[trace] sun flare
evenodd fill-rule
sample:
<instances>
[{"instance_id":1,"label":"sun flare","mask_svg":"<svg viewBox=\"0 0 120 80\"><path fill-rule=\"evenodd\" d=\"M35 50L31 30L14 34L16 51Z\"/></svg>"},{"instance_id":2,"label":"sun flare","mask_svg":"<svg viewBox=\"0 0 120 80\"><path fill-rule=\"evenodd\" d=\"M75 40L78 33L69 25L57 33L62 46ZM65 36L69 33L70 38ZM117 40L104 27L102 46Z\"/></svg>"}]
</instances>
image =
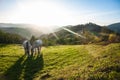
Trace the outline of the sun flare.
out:
<instances>
[{"instance_id":1,"label":"sun flare","mask_svg":"<svg viewBox=\"0 0 120 80\"><path fill-rule=\"evenodd\" d=\"M59 4L55 2L51 2L47 0L47 1L40 0L36 0L36 1L31 0L29 1L28 1L20 3L20 2L18 3L16 8L13 10L12 15L9 16L10 21L12 21L16 23L24 23L35 24L41 26L47 27L48 26L54 26L59 25L59 26L67 24L71 19L70 18L70 14L69 14L70 12L66 9L65 8L62 4Z\"/></svg>"},{"instance_id":2,"label":"sun flare","mask_svg":"<svg viewBox=\"0 0 120 80\"><path fill-rule=\"evenodd\" d=\"M110 2L109 5L106 5L105 3L106 8L109 8L107 9L106 9L100 6L104 3L102 1L98 3L99 2L93 2L94 5L92 6L90 2L85 0L86 5L85 3L84 5L84 0L48 0L8 0L4 0L0 1L0 2L0 22L3 23L9 23L32 24L39 26L40 27L36 27L41 29L45 31L47 30L45 29L51 28L52 30L55 28L63 26L72 25L82 24L90 22L96 23L100 25L105 25L114 22L118 22L120 18L119 14L120 14L118 2L117 4L116 2L113 4L114 1ZM97 7L94 7L95 6ZM109 9L110 8L110 11Z\"/></svg>"}]
</instances>

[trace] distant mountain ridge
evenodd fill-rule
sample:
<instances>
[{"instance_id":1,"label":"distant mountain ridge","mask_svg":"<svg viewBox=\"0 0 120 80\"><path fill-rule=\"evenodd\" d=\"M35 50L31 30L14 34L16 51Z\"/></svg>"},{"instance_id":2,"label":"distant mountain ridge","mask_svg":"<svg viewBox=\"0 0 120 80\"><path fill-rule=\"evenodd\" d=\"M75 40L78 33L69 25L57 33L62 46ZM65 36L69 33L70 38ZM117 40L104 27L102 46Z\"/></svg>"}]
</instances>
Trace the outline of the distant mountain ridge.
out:
<instances>
[{"instance_id":1,"label":"distant mountain ridge","mask_svg":"<svg viewBox=\"0 0 120 80\"><path fill-rule=\"evenodd\" d=\"M102 26L92 23L89 23L80 25L71 26L67 26L63 27L66 28L76 33L81 34L83 31L83 33L87 32L91 33L95 35L100 34L98 35L102 35L102 33L107 34L109 34L115 32L111 30L104 26ZM60 34L62 34L67 33L72 34L70 33L67 31L66 31L62 28L57 32L55 33L59 35ZM90 34L89 33L89 35L90 35Z\"/></svg>"},{"instance_id":2,"label":"distant mountain ridge","mask_svg":"<svg viewBox=\"0 0 120 80\"><path fill-rule=\"evenodd\" d=\"M108 28L116 32L120 33L120 21L119 23L115 23L110 25L108 25Z\"/></svg>"},{"instance_id":3,"label":"distant mountain ridge","mask_svg":"<svg viewBox=\"0 0 120 80\"><path fill-rule=\"evenodd\" d=\"M42 34L44 34L42 32L38 30L31 27L28 27L31 25L21 24L12 24L6 23L8 24L4 23L0 23L0 30L1 30L8 33L13 33L21 35L23 37L30 39L33 34L34 36L38 37Z\"/></svg>"},{"instance_id":4,"label":"distant mountain ridge","mask_svg":"<svg viewBox=\"0 0 120 80\"><path fill-rule=\"evenodd\" d=\"M17 44L21 44L25 39L25 38L17 34L13 33L7 33L1 30L0 31L0 43L5 44L13 44L13 43Z\"/></svg>"},{"instance_id":5,"label":"distant mountain ridge","mask_svg":"<svg viewBox=\"0 0 120 80\"><path fill-rule=\"evenodd\" d=\"M47 42L47 45L62 44L82 44L86 43L84 44L88 43L103 42L103 41L105 42L109 42L110 40L110 36L114 36L115 38L111 41L116 42L118 42L120 38L120 35L116 32L112 30L111 30L105 26L101 26L93 23L86 23L88 24L84 24L72 26L66 26L59 28L60 29L55 32L50 34L40 36L41 40L42 38L44 42L45 41L46 44ZM83 38L84 36L86 38ZM54 43L51 42L55 41L54 42ZM82 35L83 37L81 37Z\"/></svg>"},{"instance_id":6,"label":"distant mountain ridge","mask_svg":"<svg viewBox=\"0 0 120 80\"><path fill-rule=\"evenodd\" d=\"M73 35L69 32L64 30L63 28L65 28L70 29L70 30L75 32L76 33L81 34L83 32L87 32L87 34L96 36L101 35L108 35L109 33L113 33L114 31L118 33L120 33L120 23L117 23L106 26L102 26L92 23L86 23L88 24L83 24L72 26L64 26L56 30L55 33L58 37L60 37L64 35L64 37L65 39L67 35L67 37L71 35ZM0 23L0 30L10 33L13 33L21 35L23 37L30 39L32 35L36 36L37 37L41 36L42 37L44 37L45 36L46 38L46 34L43 35L42 31L40 31L34 28L35 26L30 27L32 26L28 24L16 24L4 23ZM50 38L51 37L54 38L55 34L53 37L52 33L48 34Z\"/></svg>"}]
</instances>

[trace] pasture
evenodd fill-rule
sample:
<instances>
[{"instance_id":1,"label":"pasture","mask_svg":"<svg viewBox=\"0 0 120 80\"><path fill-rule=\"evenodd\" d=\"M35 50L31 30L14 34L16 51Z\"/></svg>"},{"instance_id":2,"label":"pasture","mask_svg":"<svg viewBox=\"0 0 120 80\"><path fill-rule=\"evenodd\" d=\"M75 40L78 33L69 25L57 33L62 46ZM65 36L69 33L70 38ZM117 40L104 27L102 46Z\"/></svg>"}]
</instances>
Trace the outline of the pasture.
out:
<instances>
[{"instance_id":1,"label":"pasture","mask_svg":"<svg viewBox=\"0 0 120 80\"><path fill-rule=\"evenodd\" d=\"M105 46L99 45L92 45L94 44L86 45L66 45L44 47L42 49L41 55L36 55L32 57L28 57L24 55L24 50L21 45L14 44L10 45L6 45L0 44L0 80L120 80L120 43L112 44L110 44Z\"/></svg>"}]
</instances>

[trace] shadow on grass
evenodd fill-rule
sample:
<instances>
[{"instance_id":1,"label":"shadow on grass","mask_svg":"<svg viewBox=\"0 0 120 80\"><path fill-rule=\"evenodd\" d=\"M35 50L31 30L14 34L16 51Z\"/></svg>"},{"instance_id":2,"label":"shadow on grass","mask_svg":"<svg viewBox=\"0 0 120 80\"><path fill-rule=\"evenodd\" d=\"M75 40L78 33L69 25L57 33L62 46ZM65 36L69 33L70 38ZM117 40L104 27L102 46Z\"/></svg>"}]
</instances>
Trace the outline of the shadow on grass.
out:
<instances>
[{"instance_id":1,"label":"shadow on grass","mask_svg":"<svg viewBox=\"0 0 120 80\"><path fill-rule=\"evenodd\" d=\"M15 62L15 64L10 67L5 73L5 76L6 80L18 80L22 72L22 70L24 67L22 64L23 61L25 57L25 55L21 57Z\"/></svg>"},{"instance_id":2,"label":"shadow on grass","mask_svg":"<svg viewBox=\"0 0 120 80\"><path fill-rule=\"evenodd\" d=\"M26 80L33 80L34 77L36 73L43 69L44 62L43 59L43 55L42 54L40 55L27 57L26 59L25 55L19 58L14 65L9 68L5 73L5 76L6 80L19 80L23 79Z\"/></svg>"},{"instance_id":3,"label":"shadow on grass","mask_svg":"<svg viewBox=\"0 0 120 80\"><path fill-rule=\"evenodd\" d=\"M9 44L2 44L4 43L0 44L0 47L5 47Z\"/></svg>"},{"instance_id":4,"label":"shadow on grass","mask_svg":"<svg viewBox=\"0 0 120 80\"><path fill-rule=\"evenodd\" d=\"M36 57L32 57L32 56L27 58L25 62L24 61L25 65L25 69L24 67L25 70L24 75L24 79L27 80L33 80L33 79L35 75L35 73L36 73L43 69L44 63L43 59L43 55L41 55L43 54L39 55Z\"/></svg>"}]
</instances>

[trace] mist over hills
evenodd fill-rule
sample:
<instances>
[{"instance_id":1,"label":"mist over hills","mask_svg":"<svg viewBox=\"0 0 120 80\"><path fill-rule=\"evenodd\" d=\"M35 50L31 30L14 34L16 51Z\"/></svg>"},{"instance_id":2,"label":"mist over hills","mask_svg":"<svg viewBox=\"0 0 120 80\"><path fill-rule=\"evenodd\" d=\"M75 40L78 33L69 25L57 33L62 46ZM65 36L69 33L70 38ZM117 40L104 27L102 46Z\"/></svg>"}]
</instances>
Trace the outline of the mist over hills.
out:
<instances>
[{"instance_id":1,"label":"mist over hills","mask_svg":"<svg viewBox=\"0 0 120 80\"><path fill-rule=\"evenodd\" d=\"M7 24L3 23L0 23L0 30L5 31L3 32L11 33L18 34L23 37L29 39L30 39L32 35L38 37L42 34L43 34L42 31L35 29L34 26L33 26L26 24L13 24L5 23Z\"/></svg>"},{"instance_id":2,"label":"mist over hills","mask_svg":"<svg viewBox=\"0 0 120 80\"><path fill-rule=\"evenodd\" d=\"M42 32L42 29L33 28L37 26L35 26L26 24L14 24L0 23L0 30L4 31L5 32L10 33L17 34L25 38L30 39L32 35L43 40L47 44L58 44L56 43L63 44L77 44L92 42L107 41L109 37L110 34L117 34L115 35L120 36L119 34L120 30L119 31L120 26L119 28L120 23L117 23L106 26L102 26L92 23L83 24L72 26L73 25L67 26L65 26L58 28L55 29L54 32L46 34ZM86 39L84 39L78 35L80 35L86 37ZM47 32L47 29L46 30Z\"/></svg>"}]
</instances>

